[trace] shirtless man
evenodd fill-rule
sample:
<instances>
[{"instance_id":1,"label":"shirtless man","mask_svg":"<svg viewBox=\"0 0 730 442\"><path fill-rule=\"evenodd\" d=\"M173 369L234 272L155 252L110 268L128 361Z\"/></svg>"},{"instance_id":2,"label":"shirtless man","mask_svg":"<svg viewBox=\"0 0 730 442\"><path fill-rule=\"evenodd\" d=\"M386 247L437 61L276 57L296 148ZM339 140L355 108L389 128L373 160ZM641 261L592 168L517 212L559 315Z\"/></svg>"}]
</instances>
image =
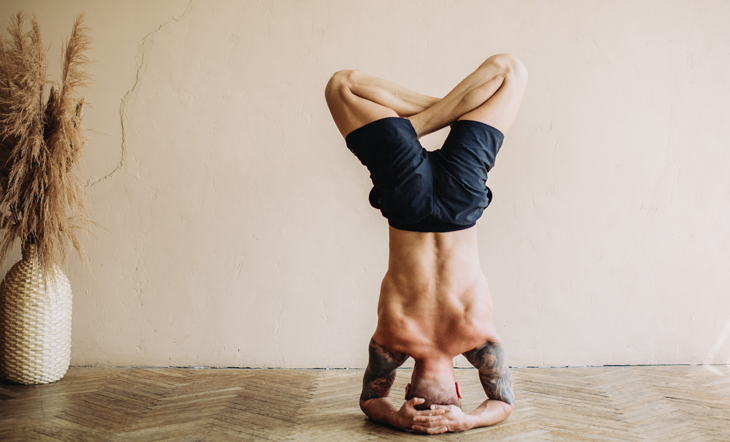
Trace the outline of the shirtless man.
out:
<instances>
[{"instance_id":1,"label":"shirtless man","mask_svg":"<svg viewBox=\"0 0 730 442\"><path fill-rule=\"evenodd\" d=\"M491 200L491 192L486 185L487 173L494 164L496 154L518 111L527 82L527 70L519 60L508 53L490 57L442 99L423 95L387 81L356 71L338 71L329 81L325 94L332 115L349 148L370 171L374 186L369 200L389 221L389 266L382 283L378 309L378 324L369 346L369 362L364 376L360 407L367 416L377 422L421 433L435 434L491 425L507 419L514 407L511 377L492 318L492 305L487 283L479 262L475 223ZM470 413L460 409L460 389L453 372L453 358L462 353L477 370L488 399ZM411 381L406 388L406 401L399 410L388 397L397 370L409 356L415 360ZM441 149L428 153L421 146L417 138L451 125L448 138Z\"/></svg>"}]
</instances>

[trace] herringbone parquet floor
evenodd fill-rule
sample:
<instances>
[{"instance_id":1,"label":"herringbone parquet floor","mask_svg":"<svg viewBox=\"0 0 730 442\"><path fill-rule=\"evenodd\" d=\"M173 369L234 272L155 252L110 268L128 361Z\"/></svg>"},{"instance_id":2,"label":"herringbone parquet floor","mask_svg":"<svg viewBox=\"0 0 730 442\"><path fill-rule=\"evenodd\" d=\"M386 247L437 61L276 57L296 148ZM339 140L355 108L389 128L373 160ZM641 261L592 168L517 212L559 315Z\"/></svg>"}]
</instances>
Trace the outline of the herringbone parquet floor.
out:
<instances>
[{"instance_id":1,"label":"herringbone parquet floor","mask_svg":"<svg viewBox=\"0 0 730 442\"><path fill-rule=\"evenodd\" d=\"M154 441L161 440L194 441L201 440L304 441L425 440L419 436L379 426L367 420L359 410L357 402L362 370L111 369L99 368L71 368L63 380L50 385L26 386L0 383L0 441ZM518 369L513 371L518 406L511 417L502 424L465 433L431 436L429 440L480 441L730 441L730 367L661 366L545 369ZM464 409L471 409L483 400L483 394L475 370L456 370L465 396ZM396 399L402 395L411 371L400 369L393 393Z\"/></svg>"}]
</instances>

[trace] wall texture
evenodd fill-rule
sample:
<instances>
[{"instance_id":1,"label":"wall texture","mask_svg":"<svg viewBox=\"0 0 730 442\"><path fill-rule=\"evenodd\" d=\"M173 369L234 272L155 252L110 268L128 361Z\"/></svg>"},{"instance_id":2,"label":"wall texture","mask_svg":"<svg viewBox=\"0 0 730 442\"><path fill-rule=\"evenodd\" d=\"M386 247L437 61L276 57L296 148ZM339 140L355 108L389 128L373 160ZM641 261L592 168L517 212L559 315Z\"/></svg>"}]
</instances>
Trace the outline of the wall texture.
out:
<instances>
[{"instance_id":1,"label":"wall texture","mask_svg":"<svg viewBox=\"0 0 730 442\"><path fill-rule=\"evenodd\" d=\"M375 325L379 282L386 269L387 225L366 200L370 186L367 172L348 151L329 117L322 91L335 69L357 68L432 95L442 95L492 53L515 52L529 68L531 78L520 115L506 141L489 181L496 197L478 225L483 268L491 284L497 322L514 366L631 364L730 363L730 124L730 35L727 30L729 1L262 1L138 0L126 2L5 0L0 5L2 24L18 9L37 16L54 63L76 13L86 11L94 42L85 125L91 130L85 163L90 213L99 226L84 240L91 263L72 262L67 272L74 288L73 365L108 365L299 367L364 367L366 346ZM427 147L436 148L447 134L437 133L423 140Z\"/></svg>"}]
</instances>

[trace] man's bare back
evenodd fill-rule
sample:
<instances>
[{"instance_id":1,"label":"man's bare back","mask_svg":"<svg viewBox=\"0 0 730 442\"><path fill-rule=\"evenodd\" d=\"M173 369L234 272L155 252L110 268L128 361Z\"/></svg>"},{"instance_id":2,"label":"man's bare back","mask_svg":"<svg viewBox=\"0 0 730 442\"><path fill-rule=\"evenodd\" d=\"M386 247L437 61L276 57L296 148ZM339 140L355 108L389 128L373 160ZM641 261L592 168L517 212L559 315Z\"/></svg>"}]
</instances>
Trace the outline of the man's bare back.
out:
<instances>
[{"instance_id":1,"label":"man's bare back","mask_svg":"<svg viewBox=\"0 0 730 442\"><path fill-rule=\"evenodd\" d=\"M404 352L416 360L441 356L452 359L456 356L477 347L496 335L496 331L492 322L492 306L486 279L480 266L476 240L477 230L473 229L445 233L429 232L411 232L390 228L389 233L390 237L388 270L382 283L378 308L378 325L372 339L393 351Z\"/></svg>"},{"instance_id":2,"label":"man's bare back","mask_svg":"<svg viewBox=\"0 0 730 442\"><path fill-rule=\"evenodd\" d=\"M496 154L518 111L527 81L527 70L517 58L507 53L489 58L442 99L427 96L358 71L340 71L334 74L327 86L325 96L335 122L350 149L370 171L373 185L369 201L390 221L389 267L382 283L378 309L378 325L369 346L369 363L364 375L360 406L371 420L420 433L435 434L495 424L507 418L514 408L511 378L502 347L492 320L492 304L486 279L480 268L475 223L491 200L491 191L486 185L487 173L494 164ZM454 378L453 358L462 353L477 370L487 398L477 409L465 414L460 407L460 389ZM406 389L406 402L398 410L388 397L398 369L409 356L416 360L411 380ZM441 150L427 153L416 139L451 125L451 131Z\"/></svg>"}]
</instances>

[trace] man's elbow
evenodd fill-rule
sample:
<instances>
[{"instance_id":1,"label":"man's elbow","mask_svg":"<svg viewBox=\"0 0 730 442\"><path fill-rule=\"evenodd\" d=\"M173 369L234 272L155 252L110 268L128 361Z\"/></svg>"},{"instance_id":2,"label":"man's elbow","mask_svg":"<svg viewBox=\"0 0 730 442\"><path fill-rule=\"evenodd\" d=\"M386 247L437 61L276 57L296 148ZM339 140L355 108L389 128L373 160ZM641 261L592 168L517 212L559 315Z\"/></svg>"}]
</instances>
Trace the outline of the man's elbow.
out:
<instances>
[{"instance_id":1,"label":"man's elbow","mask_svg":"<svg viewBox=\"0 0 730 442\"><path fill-rule=\"evenodd\" d=\"M369 411L372 400L373 399L364 400L360 399L359 401L359 405L362 412L369 416L370 416Z\"/></svg>"},{"instance_id":2,"label":"man's elbow","mask_svg":"<svg viewBox=\"0 0 730 442\"><path fill-rule=\"evenodd\" d=\"M500 401L499 402L502 408L504 416L503 420L508 418L510 416L514 409L514 403L508 403Z\"/></svg>"}]
</instances>

